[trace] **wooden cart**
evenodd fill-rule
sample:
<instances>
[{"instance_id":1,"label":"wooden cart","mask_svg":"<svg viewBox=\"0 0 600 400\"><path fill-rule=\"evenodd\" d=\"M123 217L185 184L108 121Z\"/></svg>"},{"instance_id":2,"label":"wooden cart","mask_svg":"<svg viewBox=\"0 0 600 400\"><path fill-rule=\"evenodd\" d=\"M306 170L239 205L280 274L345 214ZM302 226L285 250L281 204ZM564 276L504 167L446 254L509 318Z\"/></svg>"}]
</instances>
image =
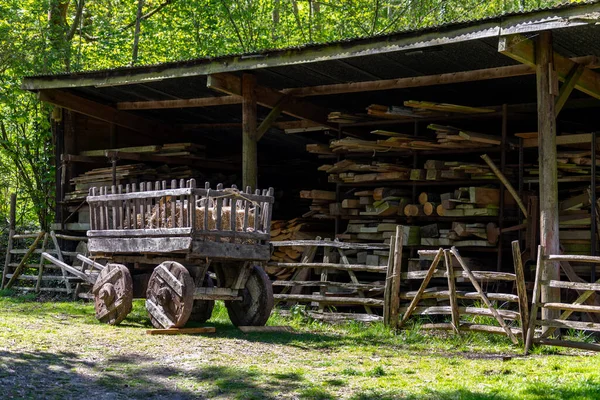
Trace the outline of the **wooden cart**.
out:
<instances>
[{"instance_id":1,"label":"wooden cart","mask_svg":"<svg viewBox=\"0 0 600 400\"><path fill-rule=\"evenodd\" d=\"M166 181L99 188L91 188L87 201L90 207L89 250L93 258L107 260L108 264L100 273L92 289L97 319L110 324L119 324L131 310L133 297L146 298L146 307L153 325L158 328L183 327L188 320L203 322L210 318L215 300L224 300L231 320L236 326L265 324L273 308L273 296L271 284L261 265L271 258L270 227L273 198L273 189L251 192L249 188L241 192L234 186L224 189L221 184L212 190L207 182L204 188L197 188L194 179L187 181L172 181L169 188ZM216 286L209 274L209 269L216 274Z\"/></svg>"}]
</instances>

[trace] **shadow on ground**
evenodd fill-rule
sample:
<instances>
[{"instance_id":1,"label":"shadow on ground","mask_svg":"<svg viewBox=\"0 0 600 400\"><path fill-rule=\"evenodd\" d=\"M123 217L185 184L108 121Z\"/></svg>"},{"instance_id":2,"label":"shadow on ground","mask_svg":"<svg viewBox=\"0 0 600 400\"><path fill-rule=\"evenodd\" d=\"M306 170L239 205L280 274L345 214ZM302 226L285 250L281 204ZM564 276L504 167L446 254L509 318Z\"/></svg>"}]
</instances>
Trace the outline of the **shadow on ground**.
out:
<instances>
[{"instance_id":1,"label":"shadow on ground","mask_svg":"<svg viewBox=\"0 0 600 400\"><path fill-rule=\"evenodd\" d=\"M262 399L291 398L310 399L332 399L337 397L330 391L336 391L340 385L345 385L345 381L340 379L330 379L322 386L307 379L300 373L265 373L252 369L207 365L181 366L177 367L158 365L153 358L130 355L123 355L101 362L90 359L83 359L74 352L49 353L45 352L29 352L19 353L0 351L0 397L4 399L16 398L71 399L167 399L178 400L211 398ZM526 395L542 399L595 399L600 397L600 382L586 381L578 385L555 385L549 386L532 381L522 393L484 393L464 389L448 391L431 390L423 394L412 394L410 389L384 391L372 390L352 395L351 400L400 399L481 399L512 400Z\"/></svg>"}]
</instances>

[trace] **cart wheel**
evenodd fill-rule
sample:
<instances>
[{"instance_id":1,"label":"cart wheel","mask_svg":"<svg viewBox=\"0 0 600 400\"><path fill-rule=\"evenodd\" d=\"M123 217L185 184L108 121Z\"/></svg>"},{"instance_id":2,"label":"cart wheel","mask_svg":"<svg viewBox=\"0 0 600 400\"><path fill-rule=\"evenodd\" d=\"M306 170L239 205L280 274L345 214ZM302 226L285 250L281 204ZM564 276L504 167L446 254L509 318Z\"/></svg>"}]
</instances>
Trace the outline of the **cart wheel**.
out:
<instances>
[{"instance_id":1,"label":"cart wheel","mask_svg":"<svg viewBox=\"0 0 600 400\"><path fill-rule=\"evenodd\" d=\"M263 326L267 321L271 313L274 303L272 287L271 283L267 275L261 267L257 266L253 266L251 270L245 288L241 291L242 301L225 301L225 305L227 309L231 322L236 326Z\"/></svg>"},{"instance_id":2,"label":"cart wheel","mask_svg":"<svg viewBox=\"0 0 600 400\"><path fill-rule=\"evenodd\" d=\"M93 295L94 293L96 318L100 321L112 325L116 325L123 321L132 309L133 290L132 279L129 270L124 265L118 264L107 264L105 268L100 272L92 290Z\"/></svg>"},{"instance_id":3,"label":"cart wheel","mask_svg":"<svg viewBox=\"0 0 600 400\"><path fill-rule=\"evenodd\" d=\"M207 321L211 317L215 303L214 300L194 300L191 314L189 320L195 322L199 323L203 323ZM206 287L213 288L214 284L208 273L206 274L203 282L201 287Z\"/></svg>"},{"instance_id":4,"label":"cart wheel","mask_svg":"<svg viewBox=\"0 0 600 400\"><path fill-rule=\"evenodd\" d=\"M176 262L170 261L165 261L155 268L150 278L146 295L146 308L149 314L153 326L159 329L177 327L183 327L189 318L192 310L194 289L194 282L186 268L182 265Z\"/></svg>"}]
</instances>

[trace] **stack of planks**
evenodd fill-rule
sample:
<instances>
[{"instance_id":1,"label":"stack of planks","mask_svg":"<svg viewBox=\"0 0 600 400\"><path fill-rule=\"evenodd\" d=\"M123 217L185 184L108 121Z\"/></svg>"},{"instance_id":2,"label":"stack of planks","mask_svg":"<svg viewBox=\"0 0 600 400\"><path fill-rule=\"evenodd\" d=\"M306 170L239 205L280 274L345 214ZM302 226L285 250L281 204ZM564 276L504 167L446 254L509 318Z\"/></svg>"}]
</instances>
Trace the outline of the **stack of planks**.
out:
<instances>
[{"instance_id":1,"label":"stack of planks","mask_svg":"<svg viewBox=\"0 0 600 400\"><path fill-rule=\"evenodd\" d=\"M330 204L335 202L336 198L336 194L334 191L314 190L304 190L300 192L300 199L308 199L312 200L310 207L310 211L303 215L304 218L319 218L324 219L331 218L330 209Z\"/></svg>"},{"instance_id":2,"label":"stack of planks","mask_svg":"<svg viewBox=\"0 0 600 400\"><path fill-rule=\"evenodd\" d=\"M559 237L561 246L565 254L591 254L591 242L592 236L590 227L591 223L591 216L590 212L591 198L589 189L574 189L568 191L560 197L559 206Z\"/></svg>"},{"instance_id":3,"label":"stack of planks","mask_svg":"<svg viewBox=\"0 0 600 400\"><path fill-rule=\"evenodd\" d=\"M423 246L432 246L436 247L443 246L468 247L494 247L495 244L489 236L486 224L477 223L452 222L450 229L445 228L446 224L440 224L436 223L420 227L420 234L421 238L420 243ZM495 235L494 240L498 237Z\"/></svg>"},{"instance_id":4,"label":"stack of planks","mask_svg":"<svg viewBox=\"0 0 600 400\"><path fill-rule=\"evenodd\" d=\"M416 136L384 130L373 130L371 134L381 137L374 140L369 140L350 137L330 141L329 150L325 144L309 144L306 148L309 153L324 155L350 153L354 154L367 153L365 154L396 152L408 152L414 150L472 149L487 148L501 145L501 138L497 136L468 131L450 126L432 124L427 127L435 132L435 138L427 136Z\"/></svg>"},{"instance_id":5,"label":"stack of planks","mask_svg":"<svg viewBox=\"0 0 600 400\"><path fill-rule=\"evenodd\" d=\"M475 163L469 163L457 161L425 160L424 169L418 169L411 171L411 180L430 180L434 181L441 180L462 179L477 180L496 180L497 178L487 165ZM513 171L506 168L504 175L510 176Z\"/></svg>"},{"instance_id":6,"label":"stack of planks","mask_svg":"<svg viewBox=\"0 0 600 400\"><path fill-rule=\"evenodd\" d=\"M364 182L387 181L404 181L409 179L410 168L399 165L393 163L389 163L374 161L370 163L362 163L346 159L338 162L332 165L326 164L319 167L319 170L329 173L328 182L340 182L351 183Z\"/></svg>"},{"instance_id":7,"label":"stack of planks","mask_svg":"<svg viewBox=\"0 0 600 400\"><path fill-rule=\"evenodd\" d=\"M438 144L457 148L477 148L495 146L501 145L501 137L463 130L450 126L446 126L434 124L430 124L427 128L435 131L437 142Z\"/></svg>"},{"instance_id":8,"label":"stack of planks","mask_svg":"<svg viewBox=\"0 0 600 400\"><path fill-rule=\"evenodd\" d=\"M103 149L84 151L80 153L81 156L94 157L104 157L107 152L131 153L142 154L147 154L165 156L193 158L205 158L205 146L192 143L170 143L172 144L154 145L132 147L109 149Z\"/></svg>"},{"instance_id":9,"label":"stack of planks","mask_svg":"<svg viewBox=\"0 0 600 400\"><path fill-rule=\"evenodd\" d=\"M443 193L438 196L426 193L422 193L419 197L419 201L423 206L423 213L426 215L436 215L448 217L498 216L499 212L500 198L500 190L496 188L482 187L472 187L460 187L452 192ZM505 194L505 204L510 205L514 204L514 200ZM427 214L428 210L432 210L434 208L436 209L431 214ZM434 202L430 204L430 197Z\"/></svg>"},{"instance_id":10,"label":"stack of planks","mask_svg":"<svg viewBox=\"0 0 600 400\"><path fill-rule=\"evenodd\" d=\"M355 183L385 181L397 181L401 182L418 181L471 180L493 180L497 179L487 165L457 161L426 160L423 169L413 168L396 163L383 162L379 161L363 162L349 159L345 159L334 164L323 164L318 169L329 174L328 179L329 183ZM508 169L505 175L509 175L513 172Z\"/></svg>"},{"instance_id":11,"label":"stack of planks","mask_svg":"<svg viewBox=\"0 0 600 400\"><path fill-rule=\"evenodd\" d=\"M328 231L330 231L330 227L320 222L312 220L308 220L300 218L295 218L291 220L275 220L271 222L271 231L270 233L272 242L313 240L318 237L326 236ZM281 263L282 262L289 263L300 262L304 247L300 246L288 246L276 247L271 257L271 262ZM273 267L268 267L267 271L274 279L281 280L286 280L293 274L292 270Z\"/></svg>"},{"instance_id":12,"label":"stack of planks","mask_svg":"<svg viewBox=\"0 0 600 400\"><path fill-rule=\"evenodd\" d=\"M113 175L111 167L106 168L99 168L88 171L70 180L70 183L75 186L75 190L66 194L65 201L81 201L85 199L89 192L89 188L111 185ZM138 164L124 165L116 167L116 174L117 184L126 184L141 181L155 180L158 172L144 164L140 163Z\"/></svg>"}]
</instances>

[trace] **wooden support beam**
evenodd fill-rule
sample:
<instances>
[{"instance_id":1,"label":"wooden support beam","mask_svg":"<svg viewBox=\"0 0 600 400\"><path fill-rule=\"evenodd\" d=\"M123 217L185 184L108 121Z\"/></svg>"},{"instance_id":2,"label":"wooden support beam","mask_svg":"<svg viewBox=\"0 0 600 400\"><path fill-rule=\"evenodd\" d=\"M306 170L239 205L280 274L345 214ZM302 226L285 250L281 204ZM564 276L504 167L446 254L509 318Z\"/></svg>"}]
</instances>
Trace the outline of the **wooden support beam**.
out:
<instances>
[{"instance_id":1,"label":"wooden support beam","mask_svg":"<svg viewBox=\"0 0 600 400\"><path fill-rule=\"evenodd\" d=\"M279 102L270 112L264 120L260 124L257 129L256 136L256 140L259 141L262 137L270 128L274 123L276 119L280 116L284 105L288 98L289 97L285 96Z\"/></svg>"},{"instance_id":2,"label":"wooden support beam","mask_svg":"<svg viewBox=\"0 0 600 400\"><path fill-rule=\"evenodd\" d=\"M537 39L535 60L537 60L536 72L538 115L538 140L540 172L540 242L545 254L559 254L558 182L557 171L557 165L555 96L554 92L556 76L554 71L557 55L553 50L551 32L541 32ZM545 260L540 263L541 270L541 277L542 281L556 280L560 279L559 263ZM543 285L541 289L541 301L559 303L560 299L560 290ZM557 319L558 311L542 308L542 319Z\"/></svg>"},{"instance_id":3,"label":"wooden support beam","mask_svg":"<svg viewBox=\"0 0 600 400\"><path fill-rule=\"evenodd\" d=\"M539 55L539 51L538 47L545 47L539 39L543 35L549 35L549 32L541 32L538 38L537 44L542 45L537 47L534 41L521 35L514 35L501 37L499 43L499 52L524 64L530 66L536 66L537 55ZM575 88L595 98L600 99L600 75L586 67L575 84ZM553 68L556 74L561 81L565 81L568 77L570 72L576 67L576 62L559 54L551 49L550 52L546 57L548 63L552 63Z\"/></svg>"},{"instance_id":4,"label":"wooden support beam","mask_svg":"<svg viewBox=\"0 0 600 400\"><path fill-rule=\"evenodd\" d=\"M327 121L328 111L309 102L292 97L283 105L282 112L297 118L308 120L321 125L337 129L336 124L332 124ZM217 91L231 95L241 95L242 91L242 87L241 78L235 75L227 73L213 74L208 76L207 86ZM256 98L256 102L262 106L270 108L275 108L286 95L286 94L271 88L260 86L255 86Z\"/></svg>"},{"instance_id":5,"label":"wooden support beam","mask_svg":"<svg viewBox=\"0 0 600 400\"><path fill-rule=\"evenodd\" d=\"M491 68L423 76L359 82L334 84L297 88L282 89L282 92L288 94L298 97L316 96L374 91L378 91L431 86L488 80L530 75L535 75L535 65L516 65L510 66ZM574 62L588 66L588 68L596 68L599 66L598 59L594 56L586 56L570 59Z\"/></svg>"},{"instance_id":6,"label":"wooden support beam","mask_svg":"<svg viewBox=\"0 0 600 400\"><path fill-rule=\"evenodd\" d=\"M581 64L574 64L572 68L560 89L559 94L556 100L555 107L555 115L558 116L558 115L566 103L576 84L585 70L585 66Z\"/></svg>"},{"instance_id":7,"label":"wooden support beam","mask_svg":"<svg viewBox=\"0 0 600 400\"><path fill-rule=\"evenodd\" d=\"M167 134L174 133L174 129L157 121L152 120L122 111L110 106L99 103L64 91L51 89L52 90L44 90L39 92L39 99L44 102L51 104L82 114L123 127L138 132L146 133L153 132L159 132Z\"/></svg>"},{"instance_id":8,"label":"wooden support beam","mask_svg":"<svg viewBox=\"0 0 600 400\"><path fill-rule=\"evenodd\" d=\"M178 126L184 130L209 130L232 129L238 129L242 127L242 123L202 123L198 124L183 124ZM306 129L319 127L324 128L322 125L306 120L297 120L293 121L287 121L273 122L272 126L278 129L284 130L291 129Z\"/></svg>"},{"instance_id":9,"label":"wooden support beam","mask_svg":"<svg viewBox=\"0 0 600 400\"><path fill-rule=\"evenodd\" d=\"M115 105L118 110L137 110L160 109L185 108L218 106L223 105L233 105L242 103L242 96L221 96L219 97L207 97L187 99L166 100L158 101L147 101L125 102L120 102Z\"/></svg>"},{"instance_id":10,"label":"wooden support beam","mask_svg":"<svg viewBox=\"0 0 600 400\"><path fill-rule=\"evenodd\" d=\"M253 189L257 188L258 161L257 160L257 115L256 77L250 74L243 74L242 81L242 94L243 98L242 109L242 134L243 138L242 161L242 179L244 188L249 186Z\"/></svg>"}]
</instances>

